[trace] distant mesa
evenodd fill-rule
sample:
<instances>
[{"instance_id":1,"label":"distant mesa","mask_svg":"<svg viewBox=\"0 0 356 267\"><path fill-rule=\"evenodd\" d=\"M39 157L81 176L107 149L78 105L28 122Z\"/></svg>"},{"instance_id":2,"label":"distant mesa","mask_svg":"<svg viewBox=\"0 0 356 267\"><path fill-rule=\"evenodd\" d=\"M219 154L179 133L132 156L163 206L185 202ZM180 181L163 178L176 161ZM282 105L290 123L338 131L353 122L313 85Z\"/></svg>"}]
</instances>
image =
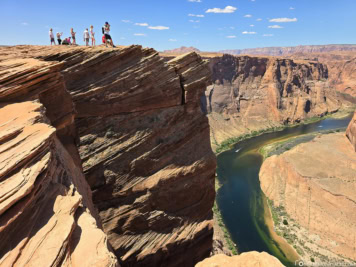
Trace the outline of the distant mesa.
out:
<instances>
[{"instance_id":1,"label":"distant mesa","mask_svg":"<svg viewBox=\"0 0 356 267\"><path fill-rule=\"evenodd\" d=\"M291 47L269 47L257 48L243 49L223 50L219 52L223 53L237 55L245 54L250 55L278 56L284 56L293 54L298 53L319 53L323 52L344 51L356 51L356 44L331 44L329 45L302 45Z\"/></svg>"},{"instance_id":2,"label":"distant mesa","mask_svg":"<svg viewBox=\"0 0 356 267\"><path fill-rule=\"evenodd\" d=\"M170 50L164 50L163 53L170 54L183 54L191 52L195 52L199 53L201 52L200 50L196 48L191 46L192 47L188 47L182 46L182 47Z\"/></svg>"}]
</instances>

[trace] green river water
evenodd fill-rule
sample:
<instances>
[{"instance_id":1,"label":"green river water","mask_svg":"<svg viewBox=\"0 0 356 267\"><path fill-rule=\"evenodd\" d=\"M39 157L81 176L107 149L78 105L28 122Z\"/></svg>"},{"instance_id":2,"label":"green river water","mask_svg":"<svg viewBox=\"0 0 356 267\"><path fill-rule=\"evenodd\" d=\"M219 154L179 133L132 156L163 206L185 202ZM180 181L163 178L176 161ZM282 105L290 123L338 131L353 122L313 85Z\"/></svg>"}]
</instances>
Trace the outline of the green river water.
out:
<instances>
[{"instance_id":1,"label":"green river water","mask_svg":"<svg viewBox=\"0 0 356 267\"><path fill-rule=\"evenodd\" d=\"M251 251L267 252L277 257L285 266L294 266L294 260L287 256L284 250L278 242L273 239L265 222L264 211L264 202L266 199L260 187L259 178L258 174L263 161L263 157L258 151L261 147L279 140L309 133L346 127L352 118L352 114L350 116L340 119L327 118L316 123L287 128L279 132L270 133L255 137L239 143L232 149L219 154L217 158L218 164L217 174L222 185L218 190L216 200L226 227L230 233L233 242L236 243L239 253Z\"/></svg>"}]
</instances>

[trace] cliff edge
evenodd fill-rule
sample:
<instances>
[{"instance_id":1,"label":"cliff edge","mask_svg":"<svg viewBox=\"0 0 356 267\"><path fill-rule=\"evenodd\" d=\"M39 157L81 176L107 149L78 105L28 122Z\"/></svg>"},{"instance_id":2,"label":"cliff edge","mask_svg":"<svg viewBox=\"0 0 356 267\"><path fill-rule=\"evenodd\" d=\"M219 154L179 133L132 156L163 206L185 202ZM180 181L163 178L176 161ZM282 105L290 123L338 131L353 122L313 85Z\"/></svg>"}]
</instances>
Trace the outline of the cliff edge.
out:
<instances>
[{"instance_id":1,"label":"cliff edge","mask_svg":"<svg viewBox=\"0 0 356 267\"><path fill-rule=\"evenodd\" d=\"M215 196L214 183L216 160L210 146L208 118L201 112L200 99L211 76L206 62L193 52L166 62L152 49L133 46L114 49L77 47L19 46L0 48L0 100L3 114L7 114L10 108L22 118L22 111L27 115L26 105L35 105L34 113L41 109L40 115L33 115L25 125L37 124L40 120L45 122L43 133L38 137L30 133L23 139L41 141L44 147L15 147L11 139L18 138L18 130L3 129L0 148L6 152L5 161L17 153L24 159L13 163L24 162L15 168L5 162L6 171L1 178L2 185L12 181L8 178L18 172L20 177L27 173L28 162L34 157L49 174L36 173L40 178L27 178L33 183L21 191L21 196L33 204L27 207L20 197L13 197L8 185L2 192L4 212L1 216L2 224L1 233L14 242L0 244L1 261L35 264L34 258L20 253L25 250L43 261L57 266L66 263L73 266L79 254L85 252L81 260L95 258L104 266L117 264L117 258L122 266L192 266L210 254L212 243L212 208ZM34 237L51 226L60 228L61 238L52 254L48 253L48 244L54 243L52 238L46 246L20 241L29 235ZM47 215L39 221L27 219L38 214L38 210ZM97 244L95 248L82 250L81 243ZM12 129L14 118L9 118L4 121ZM19 226L26 221L30 225L19 231ZM25 197L32 190L36 198ZM15 210L5 212L13 204ZM22 249L14 250L16 243ZM17 223L9 224L15 217ZM38 157L33 153L40 149ZM23 187L22 177L18 182ZM41 185L41 180L49 189ZM100 252L101 258L94 256ZM98 238L92 243L91 238Z\"/></svg>"}]
</instances>

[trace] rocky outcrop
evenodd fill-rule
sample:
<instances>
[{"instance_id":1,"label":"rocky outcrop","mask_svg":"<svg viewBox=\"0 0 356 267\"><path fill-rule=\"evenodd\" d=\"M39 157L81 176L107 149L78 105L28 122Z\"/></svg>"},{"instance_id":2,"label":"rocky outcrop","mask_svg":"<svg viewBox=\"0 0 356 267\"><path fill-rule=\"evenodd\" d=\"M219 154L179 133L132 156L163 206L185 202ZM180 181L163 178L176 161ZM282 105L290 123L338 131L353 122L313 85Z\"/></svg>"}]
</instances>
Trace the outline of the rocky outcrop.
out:
<instances>
[{"instance_id":1,"label":"rocky outcrop","mask_svg":"<svg viewBox=\"0 0 356 267\"><path fill-rule=\"evenodd\" d=\"M293 240L301 244L300 250L304 251L304 257L311 251L317 256L313 256L316 262L325 262L326 258L330 262L339 262L347 258L355 261L356 215L356 159L354 149L343 133L322 135L307 143L301 144L278 156L267 158L261 167L260 176L261 187L266 196L273 201L273 205L279 209L284 209L289 219L289 235L294 236ZM309 257L303 259L310 261Z\"/></svg>"},{"instance_id":2,"label":"rocky outcrop","mask_svg":"<svg viewBox=\"0 0 356 267\"><path fill-rule=\"evenodd\" d=\"M288 59L265 57L237 56L225 55L221 57L211 58L209 63L213 74L213 85L209 86L206 92L206 109L210 114L210 122L213 133L213 139L218 143L229 137L236 136L247 132L289 123L299 122L308 118L334 112L341 106L335 90L329 87L328 80L328 70L326 66L314 61L295 61Z\"/></svg>"},{"instance_id":3,"label":"rocky outcrop","mask_svg":"<svg viewBox=\"0 0 356 267\"><path fill-rule=\"evenodd\" d=\"M44 115L45 111L42 105L36 102L21 102L23 103L2 105L0 109L0 222L0 266L92 266L117 266L117 259L109 249L106 235L98 226L98 216L91 200L91 191L80 168L75 165L72 158L56 136L56 129L49 125L49 121Z\"/></svg>"},{"instance_id":4,"label":"rocky outcrop","mask_svg":"<svg viewBox=\"0 0 356 267\"><path fill-rule=\"evenodd\" d=\"M346 134L346 135L350 141L354 148L356 153L356 111L355 111L354 115L347 129Z\"/></svg>"},{"instance_id":5,"label":"rocky outcrop","mask_svg":"<svg viewBox=\"0 0 356 267\"><path fill-rule=\"evenodd\" d=\"M247 252L242 254L230 257L223 254L219 254L212 257L208 258L201 262L196 265L196 267L218 267L222 266L227 267L253 267L257 266L262 267L283 267L284 265L276 258L272 256L265 252L260 253L258 252Z\"/></svg>"},{"instance_id":6,"label":"rocky outcrop","mask_svg":"<svg viewBox=\"0 0 356 267\"><path fill-rule=\"evenodd\" d=\"M7 65L1 68L0 80L5 86L0 89L4 101L24 101L38 99L45 107L49 123L56 128L58 138L69 153L75 166L84 172L85 178L91 188L94 205L99 214L98 224L102 226L115 253L124 266L192 266L210 254L212 243L212 208L215 194L214 183L216 160L210 146L208 120L201 110L200 99L206 87L210 74L207 64L195 52L166 62L152 49L133 46L116 49L71 47L38 47L20 46L0 49L2 59ZM79 238L89 243L90 234ZM73 189L81 193L74 184ZM15 62L20 57L22 62ZM85 220L83 226L89 222Z\"/></svg>"}]
</instances>

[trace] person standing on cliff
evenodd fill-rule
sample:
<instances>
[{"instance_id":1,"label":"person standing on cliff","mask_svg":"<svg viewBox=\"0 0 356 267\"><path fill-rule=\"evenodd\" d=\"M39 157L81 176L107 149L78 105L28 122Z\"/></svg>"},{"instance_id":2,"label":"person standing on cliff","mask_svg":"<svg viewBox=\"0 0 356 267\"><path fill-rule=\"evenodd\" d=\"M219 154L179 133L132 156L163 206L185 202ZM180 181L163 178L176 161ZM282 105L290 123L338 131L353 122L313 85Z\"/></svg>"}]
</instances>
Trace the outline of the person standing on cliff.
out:
<instances>
[{"instance_id":1,"label":"person standing on cliff","mask_svg":"<svg viewBox=\"0 0 356 267\"><path fill-rule=\"evenodd\" d=\"M89 45L89 41L90 37L88 29L86 29L83 34L84 41L85 41L87 47Z\"/></svg>"},{"instance_id":2,"label":"person standing on cliff","mask_svg":"<svg viewBox=\"0 0 356 267\"><path fill-rule=\"evenodd\" d=\"M92 44L92 46L95 46L95 32L93 30L93 25L91 25L90 28L90 33Z\"/></svg>"},{"instance_id":3,"label":"person standing on cliff","mask_svg":"<svg viewBox=\"0 0 356 267\"><path fill-rule=\"evenodd\" d=\"M76 43L76 37L75 39L76 31L75 33L72 27L70 32L72 37L72 44L75 45Z\"/></svg>"},{"instance_id":4,"label":"person standing on cliff","mask_svg":"<svg viewBox=\"0 0 356 267\"><path fill-rule=\"evenodd\" d=\"M58 33L56 34L58 45L61 45L62 42L61 37L63 33L56 32Z\"/></svg>"},{"instance_id":5,"label":"person standing on cliff","mask_svg":"<svg viewBox=\"0 0 356 267\"><path fill-rule=\"evenodd\" d=\"M49 33L50 41L52 46L52 42L55 46L56 45L54 37L53 30L54 29L50 28Z\"/></svg>"},{"instance_id":6,"label":"person standing on cliff","mask_svg":"<svg viewBox=\"0 0 356 267\"><path fill-rule=\"evenodd\" d=\"M105 41L106 47L108 43L113 47L116 47L113 43L112 39L110 35L110 25L107 21L106 23L105 21L104 30Z\"/></svg>"}]
</instances>

